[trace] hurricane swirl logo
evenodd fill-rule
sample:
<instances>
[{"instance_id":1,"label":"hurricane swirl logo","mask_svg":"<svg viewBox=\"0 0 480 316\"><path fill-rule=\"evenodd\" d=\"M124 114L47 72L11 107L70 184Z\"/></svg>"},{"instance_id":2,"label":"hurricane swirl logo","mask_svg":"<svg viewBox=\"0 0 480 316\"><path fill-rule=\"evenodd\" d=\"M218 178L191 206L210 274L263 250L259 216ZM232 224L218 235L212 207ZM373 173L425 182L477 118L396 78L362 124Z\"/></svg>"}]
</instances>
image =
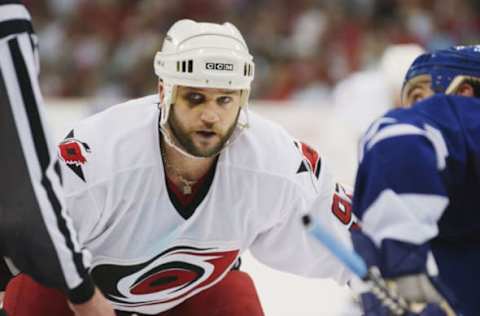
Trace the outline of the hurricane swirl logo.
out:
<instances>
[{"instance_id":1,"label":"hurricane swirl logo","mask_svg":"<svg viewBox=\"0 0 480 316\"><path fill-rule=\"evenodd\" d=\"M81 179L86 182L84 173L82 167L87 161L86 156L92 152L88 144L77 139L73 138L73 130L66 139L59 144L58 149L58 155L61 160Z\"/></svg>"},{"instance_id":2,"label":"hurricane swirl logo","mask_svg":"<svg viewBox=\"0 0 480 316\"><path fill-rule=\"evenodd\" d=\"M140 312L153 312L158 313L177 305L188 298L220 281L236 261L239 253L238 249L201 248L185 246L178 246L169 249L149 260L141 263L131 265L109 264L98 264L92 270L92 276L107 298L120 310L134 310Z\"/></svg>"}]
</instances>

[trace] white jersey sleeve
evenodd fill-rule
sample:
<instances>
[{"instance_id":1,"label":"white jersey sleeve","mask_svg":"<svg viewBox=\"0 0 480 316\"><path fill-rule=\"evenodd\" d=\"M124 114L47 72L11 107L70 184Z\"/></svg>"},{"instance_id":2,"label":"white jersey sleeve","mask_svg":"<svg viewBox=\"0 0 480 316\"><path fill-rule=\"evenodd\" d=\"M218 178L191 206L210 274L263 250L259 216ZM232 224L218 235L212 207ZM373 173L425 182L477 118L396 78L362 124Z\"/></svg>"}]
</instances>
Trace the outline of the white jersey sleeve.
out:
<instances>
[{"instance_id":1,"label":"white jersey sleeve","mask_svg":"<svg viewBox=\"0 0 480 316\"><path fill-rule=\"evenodd\" d=\"M322 159L321 170L311 169L299 183L295 190L288 192L289 196L283 199L286 201L283 216L277 224L258 236L250 248L252 254L260 261L276 269L308 277L329 278L335 279L338 283L343 284L351 279L351 274L323 245L309 234L301 222L302 215L307 212L330 227L335 236L349 245L350 241L348 228L355 224L351 209L350 195L342 186L335 182L334 178ZM307 153L305 162L311 161ZM301 147L307 145L299 143ZM318 172L318 178L314 175Z\"/></svg>"},{"instance_id":2,"label":"white jersey sleeve","mask_svg":"<svg viewBox=\"0 0 480 316\"><path fill-rule=\"evenodd\" d=\"M89 241L95 237L95 229L100 223L102 204L103 204L101 195L95 195L91 190L88 189L78 194L66 196L67 205L69 213L73 220L74 226L78 233L79 241L83 244L88 244Z\"/></svg>"}]
</instances>

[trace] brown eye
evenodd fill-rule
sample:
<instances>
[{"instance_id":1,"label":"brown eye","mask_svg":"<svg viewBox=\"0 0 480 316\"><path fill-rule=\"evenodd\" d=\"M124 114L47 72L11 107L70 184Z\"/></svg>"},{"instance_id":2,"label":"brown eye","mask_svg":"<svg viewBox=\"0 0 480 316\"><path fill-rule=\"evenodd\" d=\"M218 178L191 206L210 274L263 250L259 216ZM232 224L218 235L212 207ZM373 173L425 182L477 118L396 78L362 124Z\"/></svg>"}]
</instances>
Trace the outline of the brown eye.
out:
<instances>
[{"instance_id":1,"label":"brown eye","mask_svg":"<svg viewBox=\"0 0 480 316\"><path fill-rule=\"evenodd\" d=\"M196 105L205 102L205 97L204 95L199 93L191 92L192 93L187 93L184 97L184 99L188 101L191 105L192 104Z\"/></svg>"},{"instance_id":2,"label":"brown eye","mask_svg":"<svg viewBox=\"0 0 480 316\"><path fill-rule=\"evenodd\" d=\"M221 105L225 105L232 102L233 98L229 96L222 96L218 98L217 99L217 104Z\"/></svg>"}]
</instances>

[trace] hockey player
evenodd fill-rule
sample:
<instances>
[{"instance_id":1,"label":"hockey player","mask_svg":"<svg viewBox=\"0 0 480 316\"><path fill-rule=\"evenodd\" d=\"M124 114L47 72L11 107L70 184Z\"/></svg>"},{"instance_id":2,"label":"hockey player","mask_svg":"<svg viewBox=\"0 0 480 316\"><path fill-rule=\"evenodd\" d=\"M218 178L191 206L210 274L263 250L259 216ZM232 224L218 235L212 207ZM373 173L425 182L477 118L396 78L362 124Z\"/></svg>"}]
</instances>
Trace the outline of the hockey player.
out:
<instances>
[{"instance_id":1,"label":"hockey player","mask_svg":"<svg viewBox=\"0 0 480 316\"><path fill-rule=\"evenodd\" d=\"M11 276L12 271L19 269L43 284L61 289L66 293L77 315L113 315L112 307L94 286L87 270L88 256L77 242L77 236L71 225L71 221L64 211L59 180L60 174L52 169L55 155L54 146L50 147L43 126L43 113L42 102L37 79L38 71L36 38L33 32L29 13L19 1L0 1L0 143L2 147L0 154L1 175L0 188L0 292L2 292Z\"/></svg>"},{"instance_id":2,"label":"hockey player","mask_svg":"<svg viewBox=\"0 0 480 316\"><path fill-rule=\"evenodd\" d=\"M458 315L474 316L480 314L480 302L477 289L480 278L480 221L477 198L480 193L480 86L480 46L463 46L436 51L419 56L407 72L402 94L404 105L412 108L391 111L374 123L363 137L353 205L354 212L361 220L363 232L355 231L352 235L355 248L371 265L377 265L386 279L392 280L400 294L410 301L420 303L419 315L453 315L452 310ZM367 315L388 315L378 300L367 294L364 298L364 309Z\"/></svg>"},{"instance_id":3,"label":"hockey player","mask_svg":"<svg viewBox=\"0 0 480 316\"><path fill-rule=\"evenodd\" d=\"M158 94L117 105L80 123L59 146L59 153L65 170L64 183L67 204L81 240L93 254L91 273L94 279L120 315L140 314L153 315L263 315L252 281L247 274L236 269L237 258L248 248L258 260L274 268L310 277L333 278L343 285L351 275L316 241L307 235L300 222L300 217L315 199L314 212L326 222L343 238L348 240L348 229L353 223L349 198L344 189L335 183L324 162L315 150L291 137L284 129L247 109L251 81L254 75L254 64L243 37L232 24L197 23L191 20L180 20L168 31L161 51L156 54L154 67L159 79ZM63 301L50 299L36 300L36 295L58 295L49 290L36 287L35 293L22 296L14 289L5 293L27 301L30 309L46 313ZM65 310L54 315L69 315Z\"/></svg>"}]
</instances>

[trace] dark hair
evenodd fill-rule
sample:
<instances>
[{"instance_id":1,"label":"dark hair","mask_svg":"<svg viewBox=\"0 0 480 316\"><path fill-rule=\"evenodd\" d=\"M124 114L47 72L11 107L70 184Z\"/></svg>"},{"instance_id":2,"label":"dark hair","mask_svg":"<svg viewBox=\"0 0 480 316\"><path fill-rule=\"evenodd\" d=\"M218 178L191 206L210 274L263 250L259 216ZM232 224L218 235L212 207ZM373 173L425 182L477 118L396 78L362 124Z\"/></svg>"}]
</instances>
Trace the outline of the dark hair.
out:
<instances>
[{"instance_id":1,"label":"dark hair","mask_svg":"<svg viewBox=\"0 0 480 316\"><path fill-rule=\"evenodd\" d=\"M479 98L480 98L480 79L476 79L470 78L464 82L470 84L472 86L474 93L474 97Z\"/></svg>"}]
</instances>

